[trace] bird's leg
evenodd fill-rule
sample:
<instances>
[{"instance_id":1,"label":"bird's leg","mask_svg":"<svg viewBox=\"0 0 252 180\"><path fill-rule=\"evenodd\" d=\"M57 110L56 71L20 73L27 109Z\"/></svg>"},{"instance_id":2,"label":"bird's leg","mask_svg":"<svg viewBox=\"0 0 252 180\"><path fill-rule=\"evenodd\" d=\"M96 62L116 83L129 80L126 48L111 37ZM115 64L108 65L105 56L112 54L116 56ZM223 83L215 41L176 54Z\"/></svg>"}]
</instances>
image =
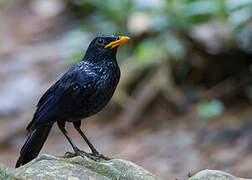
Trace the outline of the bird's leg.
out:
<instances>
[{"instance_id":1,"label":"bird's leg","mask_svg":"<svg viewBox=\"0 0 252 180\"><path fill-rule=\"evenodd\" d=\"M59 128L65 136L71 145L74 151L74 153L68 152L65 154L67 157L74 157L79 155L83 157L85 156L90 158L93 159L90 155L90 154L84 151L81 151L73 142L71 138L68 134L65 128L65 122L61 122L57 121L58 126Z\"/></svg>"},{"instance_id":2,"label":"bird's leg","mask_svg":"<svg viewBox=\"0 0 252 180\"><path fill-rule=\"evenodd\" d=\"M98 152L88 139L85 135L80 128L81 122L82 121L77 121L73 123L74 125L74 127L79 133L83 138L88 145L94 155L99 155L99 153Z\"/></svg>"},{"instance_id":3,"label":"bird's leg","mask_svg":"<svg viewBox=\"0 0 252 180\"><path fill-rule=\"evenodd\" d=\"M89 155L93 155L98 160L101 158L106 160L110 160L111 158L106 157L98 152L88 139L85 135L80 128L81 124L81 121L75 121L74 123L73 121L74 127L79 133L88 145L92 152L93 153Z\"/></svg>"}]
</instances>

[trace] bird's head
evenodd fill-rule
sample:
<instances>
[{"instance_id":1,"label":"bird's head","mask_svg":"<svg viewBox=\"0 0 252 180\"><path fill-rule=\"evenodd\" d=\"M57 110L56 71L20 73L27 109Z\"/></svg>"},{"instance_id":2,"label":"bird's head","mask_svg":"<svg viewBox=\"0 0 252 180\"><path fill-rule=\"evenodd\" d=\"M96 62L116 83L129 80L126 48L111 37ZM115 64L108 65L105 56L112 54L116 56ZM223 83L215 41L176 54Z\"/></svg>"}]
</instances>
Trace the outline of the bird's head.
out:
<instances>
[{"instance_id":1,"label":"bird's head","mask_svg":"<svg viewBox=\"0 0 252 180\"><path fill-rule=\"evenodd\" d=\"M117 37L113 35L101 35L96 37L91 41L91 42L88 48L85 56L84 59L94 58L96 59L100 57L105 58L114 58L116 55L117 49L119 45L123 44L129 40L130 38L126 36L119 36Z\"/></svg>"}]
</instances>

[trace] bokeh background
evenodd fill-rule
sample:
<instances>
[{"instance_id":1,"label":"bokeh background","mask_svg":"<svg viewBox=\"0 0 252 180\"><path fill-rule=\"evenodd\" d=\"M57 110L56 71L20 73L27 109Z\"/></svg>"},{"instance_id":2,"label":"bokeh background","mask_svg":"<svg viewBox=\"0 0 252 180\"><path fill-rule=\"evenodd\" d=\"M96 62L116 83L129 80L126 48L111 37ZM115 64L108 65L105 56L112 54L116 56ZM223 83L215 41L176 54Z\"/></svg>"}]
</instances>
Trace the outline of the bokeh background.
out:
<instances>
[{"instance_id":1,"label":"bokeh background","mask_svg":"<svg viewBox=\"0 0 252 180\"><path fill-rule=\"evenodd\" d=\"M32 118L38 100L48 87L53 83L73 64L81 60L91 39L98 34L128 35L133 39L118 49L118 59L123 74L117 91L109 105L99 114L83 121L82 127L91 141L100 151L109 156L127 159L132 161L165 179L185 179L189 175L206 168L223 170L239 176L252 178L252 75L251 59L252 55L252 0L105 0L0 0L0 163L13 167L18 157L19 151L26 139L25 128ZM54 127L42 151L54 155L61 155L72 149L57 127ZM75 142L84 150L89 150L87 146L73 129L72 125L68 125L68 129Z\"/></svg>"}]
</instances>

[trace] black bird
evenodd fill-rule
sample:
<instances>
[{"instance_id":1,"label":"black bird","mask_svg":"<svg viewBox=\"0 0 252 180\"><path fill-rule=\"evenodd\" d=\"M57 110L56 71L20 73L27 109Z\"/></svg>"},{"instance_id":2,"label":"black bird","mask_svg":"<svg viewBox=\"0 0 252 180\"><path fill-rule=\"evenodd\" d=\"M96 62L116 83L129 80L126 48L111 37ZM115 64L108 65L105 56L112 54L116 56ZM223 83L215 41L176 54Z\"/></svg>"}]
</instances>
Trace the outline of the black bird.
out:
<instances>
[{"instance_id":1,"label":"black bird","mask_svg":"<svg viewBox=\"0 0 252 180\"><path fill-rule=\"evenodd\" d=\"M90 44L83 59L68 70L55 84L51 86L41 98L38 103L37 108L32 120L26 129L30 134L20 152L20 156L16 164L16 167L22 166L37 157L43 145L46 140L54 122L56 122L59 128L65 136L71 145L74 151L74 155L87 156L95 160L102 158L107 159L103 155L99 153L90 142L80 128L81 124L81 119L91 116L102 110L112 97L114 93L120 78L120 70L116 58L117 47L122 44L128 41L130 38L125 36L117 37L113 35L102 35L93 39ZM72 122L75 128L79 133L91 149L92 153L87 153L81 150L75 145L65 129L65 122Z\"/></svg>"}]
</instances>

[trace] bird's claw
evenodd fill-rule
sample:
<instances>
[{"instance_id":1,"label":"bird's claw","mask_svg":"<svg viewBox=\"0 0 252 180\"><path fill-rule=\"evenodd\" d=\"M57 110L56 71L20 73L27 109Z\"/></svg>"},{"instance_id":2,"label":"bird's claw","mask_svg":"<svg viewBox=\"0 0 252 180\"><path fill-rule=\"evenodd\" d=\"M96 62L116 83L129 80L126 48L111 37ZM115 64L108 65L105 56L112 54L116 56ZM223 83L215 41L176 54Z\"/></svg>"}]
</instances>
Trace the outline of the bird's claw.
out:
<instances>
[{"instance_id":1,"label":"bird's claw","mask_svg":"<svg viewBox=\"0 0 252 180\"><path fill-rule=\"evenodd\" d=\"M88 153L87 155L83 155L93 160L98 162L102 160L102 159L105 160L111 160L111 158L110 158L98 153Z\"/></svg>"},{"instance_id":2,"label":"bird's claw","mask_svg":"<svg viewBox=\"0 0 252 180\"><path fill-rule=\"evenodd\" d=\"M87 156L88 158L89 154L90 153L84 152L86 151L77 150L74 152L66 152L65 155L67 157L72 158L70 157L82 156L82 157Z\"/></svg>"},{"instance_id":3,"label":"bird's claw","mask_svg":"<svg viewBox=\"0 0 252 180\"><path fill-rule=\"evenodd\" d=\"M70 158L77 156L79 156L74 152L66 152L65 155L65 157Z\"/></svg>"},{"instance_id":4,"label":"bird's claw","mask_svg":"<svg viewBox=\"0 0 252 180\"><path fill-rule=\"evenodd\" d=\"M67 152L65 153L65 157L71 158L73 157L80 156L84 158L85 157L87 157L95 161L101 161L102 159L107 160L111 160L111 158L110 158L98 153L88 153L84 151L79 150L75 152Z\"/></svg>"},{"instance_id":5,"label":"bird's claw","mask_svg":"<svg viewBox=\"0 0 252 180\"><path fill-rule=\"evenodd\" d=\"M93 155L99 159L110 160L112 159L108 157L101 154L91 154Z\"/></svg>"},{"instance_id":6,"label":"bird's claw","mask_svg":"<svg viewBox=\"0 0 252 180\"><path fill-rule=\"evenodd\" d=\"M87 157L95 161L98 161L94 156L93 157L91 153L87 153L83 151L78 151L76 154L84 158Z\"/></svg>"}]
</instances>

